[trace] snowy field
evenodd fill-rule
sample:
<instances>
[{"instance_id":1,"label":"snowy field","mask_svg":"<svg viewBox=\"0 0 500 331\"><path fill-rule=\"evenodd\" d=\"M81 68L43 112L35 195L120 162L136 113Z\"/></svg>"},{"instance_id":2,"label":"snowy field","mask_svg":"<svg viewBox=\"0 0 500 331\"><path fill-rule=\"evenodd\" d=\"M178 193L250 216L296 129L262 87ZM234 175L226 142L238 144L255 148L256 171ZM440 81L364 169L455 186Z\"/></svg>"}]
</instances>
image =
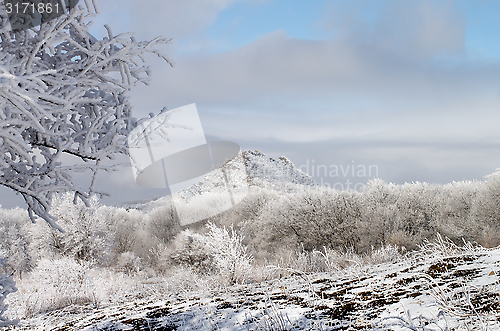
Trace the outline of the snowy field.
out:
<instances>
[{"instance_id":1,"label":"snowy field","mask_svg":"<svg viewBox=\"0 0 500 331\"><path fill-rule=\"evenodd\" d=\"M374 252L369 259L345 260L350 265L336 272L306 273L288 268L270 267L287 275L273 280L238 285L212 290L210 284L197 285L197 289L183 289L175 294L166 289L161 293L153 291L155 287L167 286L167 281L154 284L142 284L148 295L144 298L100 308L92 304L75 304L22 321L16 329L23 330L41 329L48 330L363 330L368 329L391 330L500 330L499 295L500 249L486 249L470 246L458 247L441 239L433 243L427 243L422 249L404 257L392 246ZM380 264L376 260L390 260Z\"/></svg>"}]
</instances>

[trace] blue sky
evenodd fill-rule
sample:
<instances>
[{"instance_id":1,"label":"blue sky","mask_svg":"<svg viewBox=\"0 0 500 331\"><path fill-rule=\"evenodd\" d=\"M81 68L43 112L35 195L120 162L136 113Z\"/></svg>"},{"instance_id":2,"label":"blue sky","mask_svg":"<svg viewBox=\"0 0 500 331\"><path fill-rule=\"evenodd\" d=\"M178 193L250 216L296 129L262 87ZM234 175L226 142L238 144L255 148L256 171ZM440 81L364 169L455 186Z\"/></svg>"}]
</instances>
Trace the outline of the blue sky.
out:
<instances>
[{"instance_id":1,"label":"blue sky","mask_svg":"<svg viewBox=\"0 0 500 331\"><path fill-rule=\"evenodd\" d=\"M324 12L335 11L338 16L356 15L368 25L373 25L379 22L382 11L390 5L390 1L336 1L268 0L264 1L235 1L219 12L214 22L205 29L187 38L182 38L179 42L180 49L191 40L201 37L221 43L209 48L200 50L212 52L222 52L236 49L254 42L264 35L273 31L282 30L289 36L293 38L312 40L323 40L335 37L335 29L331 32L325 27L328 16ZM452 3L457 14L463 17L466 21L466 27L464 37L465 50L471 55L481 55L485 57L500 59L500 1L477 1L463 0ZM435 3L447 3L443 1L434 0ZM185 52L191 51L186 47Z\"/></svg>"},{"instance_id":2,"label":"blue sky","mask_svg":"<svg viewBox=\"0 0 500 331\"><path fill-rule=\"evenodd\" d=\"M244 2L240 2L234 3L219 14L214 24L207 29L207 36L214 40L221 40L221 46L211 51L218 52L233 50L252 43L272 31L281 30L285 31L287 35L294 38L315 40L327 38L328 34L321 30L317 24L322 16L322 10L325 5L319 2L315 4L305 1L298 1L269 1L260 3Z\"/></svg>"},{"instance_id":3,"label":"blue sky","mask_svg":"<svg viewBox=\"0 0 500 331\"><path fill-rule=\"evenodd\" d=\"M170 109L196 102L207 138L238 142L244 149L258 149L272 157L287 156L298 166L309 164L332 166L378 165L378 177L390 182L401 183L419 181L442 183L463 180L480 180L500 167L500 1L448 0L314 0L310 1L288 0L123 0L119 1L97 0L101 13L95 18L92 33L100 37L106 34L103 24L109 24L115 33L136 32L137 39L147 40L162 35L176 40L163 51L177 64L173 69L153 56L148 61L153 70L152 84L147 87L141 86L131 93L136 117L144 117L151 112L158 113L164 105ZM117 173L104 176L101 185L112 192L133 191L133 179ZM332 184L345 182L347 178L315 178ZM112 202L135 198L117 193ZM350 178L355 181L366 183L370 178ZM147 198L148 193L140 190L141 198Z\"/></svg>"}]
</instances>

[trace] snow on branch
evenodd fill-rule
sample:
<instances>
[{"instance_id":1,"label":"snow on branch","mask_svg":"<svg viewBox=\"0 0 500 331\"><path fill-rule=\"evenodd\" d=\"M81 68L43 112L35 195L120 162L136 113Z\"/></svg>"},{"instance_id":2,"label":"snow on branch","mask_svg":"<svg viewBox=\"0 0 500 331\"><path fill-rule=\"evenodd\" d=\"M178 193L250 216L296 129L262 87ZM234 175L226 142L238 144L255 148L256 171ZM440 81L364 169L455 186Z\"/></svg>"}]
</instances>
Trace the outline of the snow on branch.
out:
<instances>
[{"instance_id":1,"label":"snow on branch","mask_svg":"<svg viewBox=\"0 0 500 331\"><path fill-rule=\"evenodd\" d=\"M111 170L98 162L107 159L113 159L116 154L127 154L127 135L138 123L131 115L131 106L128 100L128 91L138 84L148 84L151 70L144 64L144 53L156 54L172 65L171 61L157 50L157 46L172 41L161 37L147 42L138 42L129 34L114 35L107 25L108 36L100 40L89 33L90 18L98 12L95 2L85 1L85 6L80 5L69 13L37 27L17 32L8 31L5 27L6 20L1 21L0 40L0 184L20 193L26 201L32 222L37 216L44 219L52 226L60 229L49 212L52 196L57 193L74 192L75 196L87 204L93 189L92 185L87 189L78 188L73 184L71 174L77 171ZM78 158L85 165L62 166L61 159L62 155L70 155Z\"/></svg>"}]
</instances>

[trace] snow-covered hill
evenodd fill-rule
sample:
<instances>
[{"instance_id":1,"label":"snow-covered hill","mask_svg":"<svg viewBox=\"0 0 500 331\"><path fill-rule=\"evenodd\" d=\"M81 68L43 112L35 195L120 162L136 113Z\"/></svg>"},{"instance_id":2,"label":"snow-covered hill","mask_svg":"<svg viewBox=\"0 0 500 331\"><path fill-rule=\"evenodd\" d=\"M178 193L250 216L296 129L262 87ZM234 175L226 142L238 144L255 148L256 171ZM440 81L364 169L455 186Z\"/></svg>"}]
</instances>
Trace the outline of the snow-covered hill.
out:
<instances>
[{"instance_id":1,"label":"snow-covered hill","mask_svg":"<svg viewBox=\"0 0 500 331\"><path fill-rule=\"evenodd\" d=\"M262 153L258 151L245 151L242 154L248 173L249 178L254 185L282 190L293 185L303 185L315 187L318 185L310 176L294 166L290 160L283 156L279 157L278 159L268 158Z\"/></svg>"},{"instance_id":2,"label":"snow-covered hill","mask_svg":"<svg viewBox=\"0 0 500 331\"><path fill-rule=\"evenodd\" d=\"M202 181L193 185L186 189L180 191L173 195L174 200L181 197L188 201L193 198L206 194L217 194L226 187L223 170L230 174L230 180L232 185L236 188L244 186L249 186L250 190L253 188L264 188L276 190L280 192L290 192L319 187L319 184L314 181L310 176L294 166L292 162L283 156L276 159L267 157L262 152L248 150L239 154L233 159L227 162L220 168L216 169L205 176ZM129 204L123 207L147 211L153 210L170 203L172 197L163 197L152 201L133 203Z\"/></svg>"},{"instance_id":3,"label":"snow-covered hill","mask_svg":"<svg viewBox=\"0 0 500 331\"><path fill-rule=\"evenodd\" d=\"M232 286L223 291L189 292L169 296L161 300L142 300L100 309L92 309L84 306L63 312L57 311L21 323L19 330L35 329L44 330L231 330L445 330L500 330L500 302L499 298L500 270L500 248L486 249L470 246L458 247L450 242L440 240L435 243L424 245L421 250L399 258L389 247L372 256L372 261L376 261L377 257L391 261L363 265L358 261L348 268L329 273L305 273L288 270L288 276L272 281Z\"/></svg>"}]
</instances>

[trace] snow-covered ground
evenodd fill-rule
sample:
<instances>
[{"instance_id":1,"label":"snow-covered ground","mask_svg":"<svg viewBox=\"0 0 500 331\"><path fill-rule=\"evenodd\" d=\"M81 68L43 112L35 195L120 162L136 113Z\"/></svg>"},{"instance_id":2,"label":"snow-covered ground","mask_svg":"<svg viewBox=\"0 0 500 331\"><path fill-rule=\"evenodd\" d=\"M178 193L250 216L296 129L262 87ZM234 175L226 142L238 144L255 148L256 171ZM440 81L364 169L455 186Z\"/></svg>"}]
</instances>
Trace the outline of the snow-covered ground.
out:
<instances>
[{"instance_id":1,"label":"snow-covered ground","mask_svg":"<svg viewBox=\"0 0 500 331\"><path fill-rule=\"evenodd\" d=\"M490 249L469 246L459 247L443 239L423 246L421 250L400 257L394 254L391 261L380 263L354 263L348 268L328 273L306 273L283 270L288 275L271 281L257 282L231 286L221 290L189 291L167 295L162 299L147 298L102 308L87 306L71 306L61 310L37 316L33 319L22 321L16 330L373 330L500 330L500 302L499 298L500 248ZM387 258L391 252L390 248L371 255L375 262L378 254L383 258Z\"/></svg>"}]
</instances>

